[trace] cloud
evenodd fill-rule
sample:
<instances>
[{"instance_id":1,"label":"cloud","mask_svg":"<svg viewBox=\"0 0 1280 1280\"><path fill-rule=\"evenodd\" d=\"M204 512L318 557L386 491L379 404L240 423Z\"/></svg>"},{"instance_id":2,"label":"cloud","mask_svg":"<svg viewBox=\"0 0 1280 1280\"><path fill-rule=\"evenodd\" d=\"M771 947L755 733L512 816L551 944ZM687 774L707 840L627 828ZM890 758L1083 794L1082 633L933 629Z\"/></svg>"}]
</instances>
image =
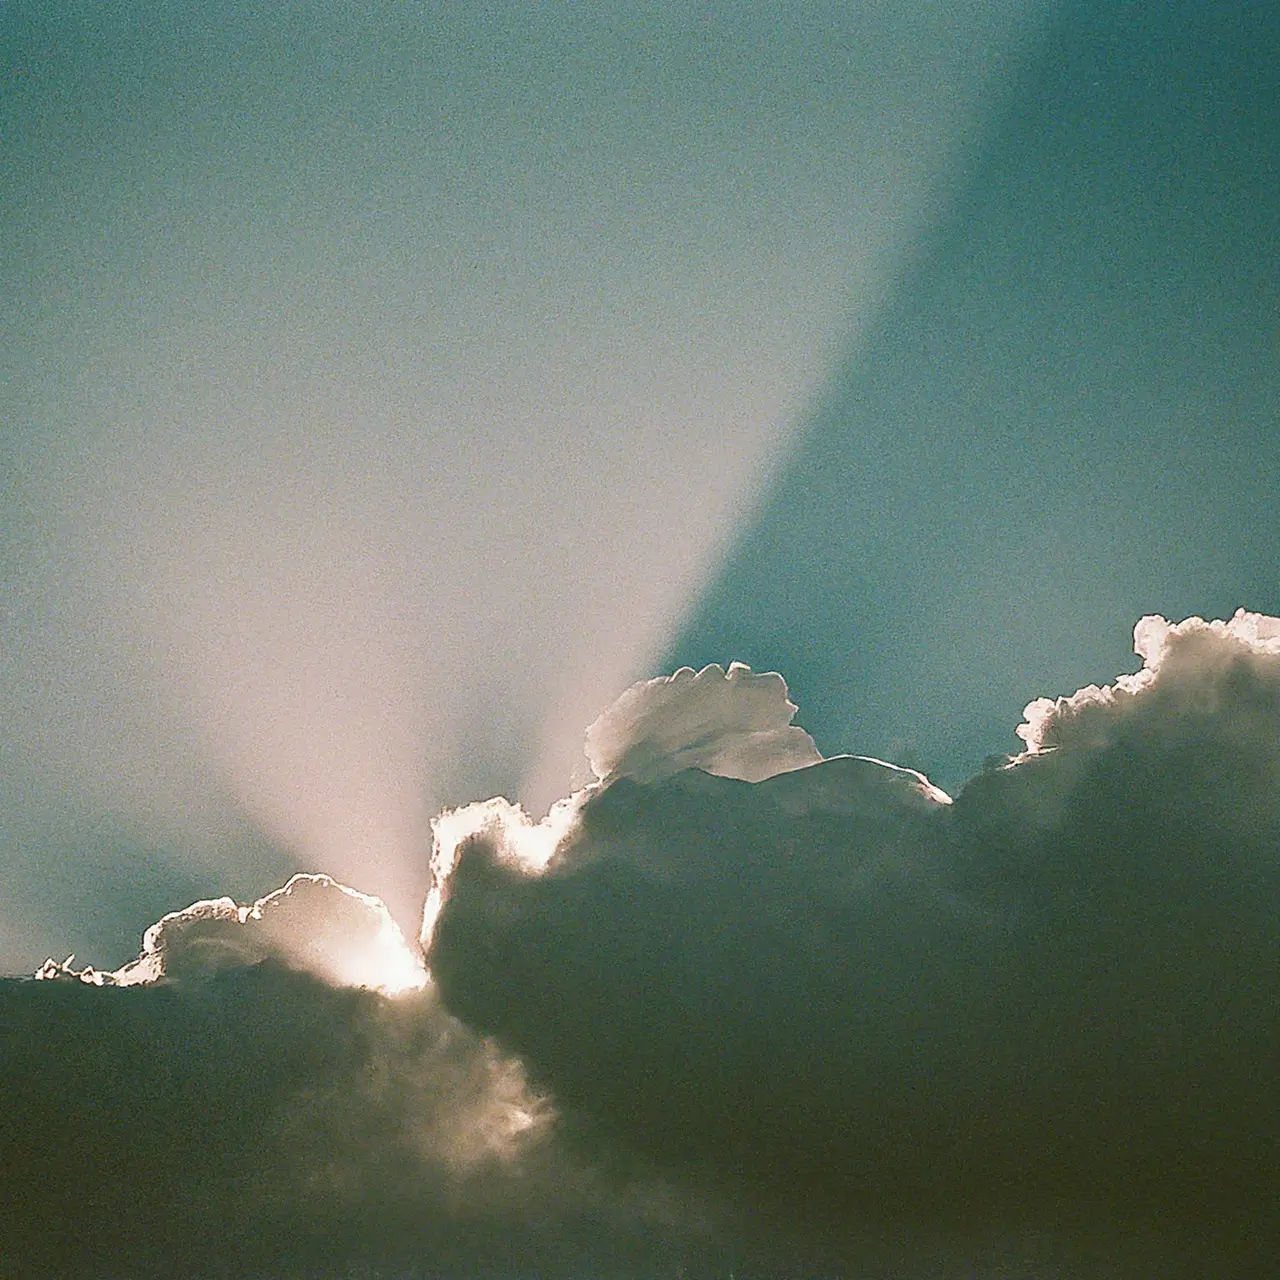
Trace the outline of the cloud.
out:
<instances>
[{"instance_id":1,"label":"cloud","mask_svg":"<svg viewBox=\"0 0 1280 1280\"><path fill-rule=\"evenodd\" d=\"M294 1277L485 1275L584 1268L593 1275L628 1275L634 1266L670 1270L683 1264L698 1230L675 1232L671 1197L657 1178L617 1177L569 1153L555 1134L556 1109L527 1079L521 1063L447 1014L433 989L403 981L406 955L421 961L394 929L382 904L316 875L300 878L251 906L211 900L167 916L148 932L140 959L109 975L48 962L39 980L0 980L0 1204L5 1224L0 1266L2 1277L147 1277L160 1275Z\"/></svg>"},{"instance_id":2,"label":"cloud","mask_svg":"<svg viewBox=\"0 0 1280 1280\"><path fill-rule=\"evenodd\" d=\"M1237 718L1243 709L1226 686L1242 674L1241 667L1256 668L1257 687L1264 690L1280 656L1280 620L1239 609L1228 622L1190 618L1177 625L1155 615L1143 617L1134 629L1135 652L1144 659L1143 669L1131 676L1120 676L1112 687L1089 686L1066 698L1034 700L1024 711L1025 721L1016 731L1032 754L1060 746L1099 746L1108 741L1114 728L1144 714L1167 715L1171 703L1186 710ZM1251 738L1258 726L1248 726L1245 730Z\"/></svg>"},{"instance_id":3,"label":"cloud","mask_svg":"<svg viewBox=\"0 0 1280 1280\"><path fill-rule=\"evenodd\" d=\"M335 985L368 987L392 995L424 987L427 978L420 956L410 947L382 901L344 886L325 875L294 875L285 886L248 906L237 905L229 898L204 901L167 915L147 930L139 957L110 976L114 983L128 985L171 977L189 980L231 967L244 967L270 958Z\"/></svg>"},{"instance_id":4,"label":"cloud","mask_svg":"<svg viewBox=\"0 0 1280 1280\"><path fill-rule=\"evenodd\" d=\"M798 708L788 700L785 682L778 673L755 674L742 663L732 663L727 671L714 663L697 672L685 667L670 676L637 683L627 690L587 731L586 751L596 778L607 781L626 776L641 782L655 782L682 770L696 768L715 775L759 781L785 771L802 768L822 760L809 734L790 722Z\"/></svg>"},{"instance_id":5,"label":"cloud","mask_svg":"<svg viewBox=\"0 0 1280 1280\"><path fill-rule=\"evenodd\" d=\"M139 959L108 975L49 964L50 981L0 983L0 1198L7 1224L0 1275L411 1276L1047 1276L1254 1275L1269 1266L1280 1238L1280 1015L1280 620L1240 612L1229 622L1142 620L1134 634L1143 669L1110 685L1027 706L1023 754L976 777L952 800L917 772L855 755L821 760L798 728L781 677L714 668L636 686L592 726L588 745L597 779L536 822L502 798L440 814L423 935L432 982L380 903L321 876L301 876L249 907L218 899L167 916L148 932Z\"/></svg>"},{"instance_id":6,"label":"cloud","mask_svg":"<svg viewBox=\"0 0 1280 1280\"><path fill-rule=\"evenodd\" d=\"M918 775L861 758L838 758L752 783L675 770L689 759L686 741L717 742L714 706L689 675L661 687L661 703L641 687L603 721L631 728L610 741L604 783L582 796L573 825L539 873L508 848L510 823L489 824L437 859L453 866L428 958L448 1008L520 1056L536 1081L600 1140L737 1187L822 1257L862 1258L869 1241L934 1240L950 1259L990 1259L1006 1250L1135 1274L1184 1256L1223 1273L1274 1237L1280 1180L1276 1002L1280 947L1280 621L1241 612L1228 623L1141 621L1134 638L1145 667L1114 685L1028 706L1025 754L972 780L951 805ZM678 705L682 682L695 705ZM722 721L736 734L736 707Z\"/></svg>"}]
</instances>

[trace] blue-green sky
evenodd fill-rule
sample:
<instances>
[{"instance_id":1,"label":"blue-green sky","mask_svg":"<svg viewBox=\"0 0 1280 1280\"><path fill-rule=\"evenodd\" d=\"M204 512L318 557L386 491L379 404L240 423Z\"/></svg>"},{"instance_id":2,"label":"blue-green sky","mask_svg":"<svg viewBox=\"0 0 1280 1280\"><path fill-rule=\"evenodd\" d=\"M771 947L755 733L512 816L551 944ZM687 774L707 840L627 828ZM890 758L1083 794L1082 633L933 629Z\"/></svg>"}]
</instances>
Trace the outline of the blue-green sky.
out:
<instances>
[{"instance_id":1,"label":"blue-green sky","mask_svg":"<svg viewBox=\"0 0 1280 1280\"><path fill-rule=\"evenodd\" d=\"M0 11L3 129L3 739L1 954L25 964L52 931L76 947L114 946L191 892L263 893L293 866L327 870L388 897L407 920L422 897L429 819L439 806L502 790L541 808L583 777L582 729L630 680L684 663L738 660L783 671L820 746L911 761L952 789L1011 738L1021 704L1122 670L1137 616L1278 609L1276 569L1276 19L1264 5L837 4L678 6L166 3L9 3Z\"/></svg>"},{"instance_id":2,"label":"blue-green sky","mask_svg":"<svg viewBox=\"0 0 1280 1280\"><path fill-rule=\"evenodd\" d=\"M990 753L1014 750L1020 707L1033 696L1057 696L1132 668L1131 629L1141 615L1228 617L1237 607L1280 612L1280 19L1272 5L1081 3L1064 9L977 148L970 178L858 345L829 380L767 504L686 623L668 659L693 664L732 657L787 673L802 721L823 747L911 761L948 788L960 785Z\"/></svg>"},{"instance_id":3,"label":"blue-green sky","mask_svg":"<svg viewBox=\"0 0 1280 1280\"><path fill-rule=\"evenodd\" d=\"M0 10L4 470L3 549L3 956L24 956L113 882L152 886L125 936L191 889L262 893L291 865L318 866L389 897L405 920L422 900L428 819L440 805L502 790L544 807L580 774L582 729L629 681L653 671L810 411L945 205L1006 84L1040 31L1047 6L999 0L961 4L627 5L10 0ZM69 946L122 935L119 922L70 930Z\"/></svg>"}]
</instances>

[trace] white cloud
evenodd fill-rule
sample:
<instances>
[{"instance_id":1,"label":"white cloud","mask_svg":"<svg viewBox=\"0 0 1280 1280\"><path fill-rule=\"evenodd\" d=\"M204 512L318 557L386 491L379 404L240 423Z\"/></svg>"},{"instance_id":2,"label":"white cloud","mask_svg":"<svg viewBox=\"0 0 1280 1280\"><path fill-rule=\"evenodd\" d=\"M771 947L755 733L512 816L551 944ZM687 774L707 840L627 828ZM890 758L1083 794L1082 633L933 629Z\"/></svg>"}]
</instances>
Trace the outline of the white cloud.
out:
<instances>
[{"instance_id":1,"label":"white cloud","mask_svg":"<svg viewBox=\"0 0 1280 1280\"><path fill-rule=\"evenodd\" d=\"M203 901L167 915L146 931L140 956L112 975L119 986L166 979L191 979L271 958L337 986L367 987L391 995L422 988L427 980L420 955L408 944L383 903L322 875L298 874L280 889L247 906L234 903L230 898Z\"/></svg>"},{"instance_id":2,"label":"white cloud","mask_svg":"<svg viewBox=\"0 0 1280 1280\"><path fill-rule=\"evenodd\" d=\"M742 663L732 663L727 671L714 663L697 672L685 667L670 676L634 684L588 728L586 749L595 777L607 782L623 776L642 782L656 782L683 769L697 768L712 774L754 782L822 760L809 734L790 722L798 708L788 700L785 680L777 673L755 674Z\"/></svg>"},{"instance_id":3,"label":"white cloud","mask_svg":"<svg viewBox=\"0 0 1280 1280\"><path fill-rule=\"evenodd\" d=\"M1134 630L1134 651L1144 659L1142 669L1134 675L1122 676L1104 689L1092 684L1067 697L1035 699L1024 709L1025 722L1015 730L1032 754L1055 748L1084 749L1100 747L1113 739L1117 726L1127 721L1171 716L1175 709L1189 713L1222 713L1228 706L1234 715L1240 708L1231 703L1226 685L1245 676L1241 664L1251 667L1264 684L1280 667L1280 619L1238 609L1230 621L1206 621L1195 616L1175 625L1155 614L1140 619Z\"/></svg>"}]
</instances>

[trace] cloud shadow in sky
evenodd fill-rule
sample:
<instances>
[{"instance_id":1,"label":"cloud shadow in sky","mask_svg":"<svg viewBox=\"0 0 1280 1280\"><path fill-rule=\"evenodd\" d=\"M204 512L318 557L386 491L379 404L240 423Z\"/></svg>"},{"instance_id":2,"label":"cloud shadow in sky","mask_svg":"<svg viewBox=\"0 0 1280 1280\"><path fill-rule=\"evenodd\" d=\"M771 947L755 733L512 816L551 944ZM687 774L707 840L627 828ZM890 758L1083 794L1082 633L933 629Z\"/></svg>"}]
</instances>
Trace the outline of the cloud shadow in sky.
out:
<instances>
[{"instance_id":1,"label":"cloud shadow in sky","mask_svg":"<svg viewBox=\"0 0 1280 1280\"><path fill-rule=\"evenodd\" d=\"M1005 737L1028 688L1067 689L1108 677L1128 660L1128 632L1116 621L1153 611L1225 617L1239 605L1274 611L1280 602L1280 526L1271 516L1280 498L1280 296L1273 268L1280 227L1280 98L1274 92L1280 17L1264 4L1116 5L1092 2L1063 7L1056 27L984 141L973 176L827 394L768 501L670 647L662 668L736 660L785 673L820 749L864 752L921 767L944 786L958 786Z\"/></svg>"}]
</instances>

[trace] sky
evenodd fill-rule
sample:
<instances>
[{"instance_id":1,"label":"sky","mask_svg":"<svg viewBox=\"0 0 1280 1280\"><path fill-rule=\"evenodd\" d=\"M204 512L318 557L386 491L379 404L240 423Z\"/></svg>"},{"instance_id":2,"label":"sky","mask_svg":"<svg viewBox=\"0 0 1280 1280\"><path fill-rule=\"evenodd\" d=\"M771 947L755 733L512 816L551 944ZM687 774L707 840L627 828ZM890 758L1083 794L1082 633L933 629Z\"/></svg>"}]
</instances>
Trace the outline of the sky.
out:
<instances>
[{"instance_id":1,"label":"sky","mask_svg":"<svg viewBox=\"0 0 1280 1280\"><path fill-rule=\"evenodd\" d=\"M763 22L753 5L232 4L26 1L2 8L4 395L0 863L11 886L0 912L0 964L26 967L53 935L102 964L131 949L147 922L194 891L260 895L294 869L327 871L381 894L408 926L422 903L432 815L442 806L505 792L541 811L584 773L581 729L635 678L653 673L821 394L950 197L970 147L1046 18L1043 4L796 4Z\"/></svg>"},{"instance_id":2,"label":"sky","mask_svg":"<svg viewBox=\"0 0 1280 1280\"><path fill-rule=\"evenodd\" d=\"M1280 524L1273 518L1280 482L1280 104L1275 71L1280 19L1263 4L1084 4L1064 9L977 145L968 178L854 349L824 386L766 499L667 651L668 666L735 660L784 672L823 751L858 751L921 767L945 787L959 786L992 753L1016 749L1011 730L1030 690L1061 694L1124 669L1133 622L1146 613L1227 617L1239 606L1273 612L1280 606Z\"/></svg>"},{"instance_id":3,"label":"sky","mask_svg":"<svg viewBox=\"0 0 1280 1280\"><path fill-rule=\"evenodd\" d=\"M0 1015L0 1279L43 1277L794 1276L1255 1275L1280 1240L1275 990L1280 973L1280 584L1278 580L1280 19L1265 4L904 3L681 6L7 3L0 7L0 422L0 974Z\"/></svg>"}]
</instances>

